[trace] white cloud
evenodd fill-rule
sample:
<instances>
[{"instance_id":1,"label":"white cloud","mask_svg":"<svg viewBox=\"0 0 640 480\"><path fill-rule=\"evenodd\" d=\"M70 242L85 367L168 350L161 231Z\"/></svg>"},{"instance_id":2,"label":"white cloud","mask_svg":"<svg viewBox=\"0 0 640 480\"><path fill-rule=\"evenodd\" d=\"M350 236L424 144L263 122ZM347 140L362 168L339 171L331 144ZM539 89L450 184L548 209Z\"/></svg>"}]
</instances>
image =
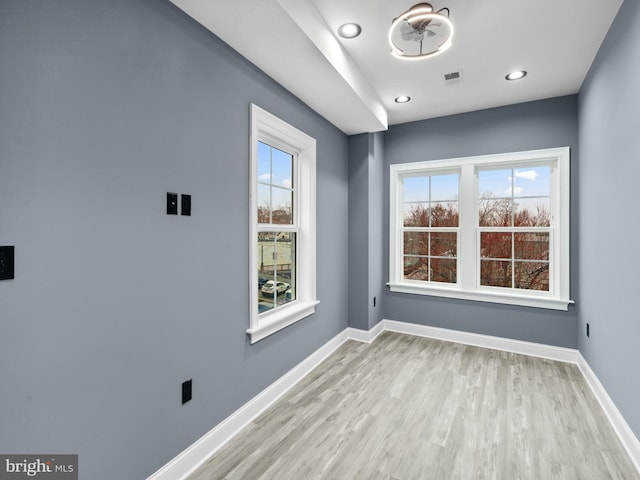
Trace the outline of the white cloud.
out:
<instances>
[{"instance_id":1,"label":"white cloud","mask_svg":"<svg viewBox=\"0 0 640 480\"><path fill-rule=\"evenodd\" d=\"M528 170L526 171L516 171L515 174L516 178L521 178L530 180L534 181L536 180L538 176L538 172L534 170Z\"/></svg>"},{"instance_id":2,"label":"white cloud","mask_svg":"<svg viewBox=\"0 0 640 480\"><path fill-rule=\"evenodd\" d=\"M271 179L271 175L268 173L264 173L258 177L258 181L261 182L265 183L269 183Z\"/></svg>"},{"instance_id":3,"label":"white cloud","mask_svg":"<svg viewBox=\"0 0 640 480\"><path fill-rule=\"evenodd\" d=\"M281 186L287 188L291 188L291 179L285 179L281 182Z\"/></svg>"}]
</instances>

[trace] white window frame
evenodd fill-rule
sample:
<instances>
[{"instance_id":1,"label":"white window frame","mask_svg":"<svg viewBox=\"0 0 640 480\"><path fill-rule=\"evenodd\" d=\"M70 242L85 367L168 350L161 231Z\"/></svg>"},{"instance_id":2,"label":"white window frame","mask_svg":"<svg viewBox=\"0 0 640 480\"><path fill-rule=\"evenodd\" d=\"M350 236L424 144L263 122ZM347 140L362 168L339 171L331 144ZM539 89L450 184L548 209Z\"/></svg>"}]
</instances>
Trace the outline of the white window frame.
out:
<instances>
[{"instance_id":1,"label":"white window frame","mask_svg":"<svg viewBox=\"0 0 640 480\"><path fill-rule=\"evenodd\" d=\"M390 219L389 286L391 291L396 292L507 304L558 310L568 310L568 305L574 302L570 298L570 147L551 149L390 165ZM550 275L550 290L547 292L480 286L480 258L479 233L481 229L478 224L479 198L478 171L488 168L517 168L537 164L551 165L551 200ZM403 279L403 241L402 236L404 216L403 194L403 178L407 176L436 175L444 173L459 173L459 217L458 272L456 284L448 284Z\"/></svg>"},{"instance_id":2,"label":"white window frame","mask_svg":"<svg viewBox=\"0 0 640 480\"><path fill-rule=\"evenodd\" d=\"M316 291L316 140L254 104L250 105L251 124L250 137L250 214L249 269L250 326L247 331L252 344L314 313L317 304ZM274 225L272 231L289 231L296 232L296 297L294 301L259 314L258 309L258 231L265 229L258 226L258 173L258 141L292 154L294 158L294 199L293 203L294 225Z\"/></svg>"}]
</instances>

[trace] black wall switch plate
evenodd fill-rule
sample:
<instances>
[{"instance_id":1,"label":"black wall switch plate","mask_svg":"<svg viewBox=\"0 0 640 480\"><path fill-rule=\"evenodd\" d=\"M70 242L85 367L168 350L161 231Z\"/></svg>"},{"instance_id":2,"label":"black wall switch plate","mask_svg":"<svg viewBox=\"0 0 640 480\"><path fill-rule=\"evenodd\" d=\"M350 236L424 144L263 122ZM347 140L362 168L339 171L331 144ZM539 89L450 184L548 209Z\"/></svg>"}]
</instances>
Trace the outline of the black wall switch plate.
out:
<instances>
[{"instance_id":1,"label":"black wall switch plate","mask_svg":"<svg viewBox=\"0 0 640 480\"><path fill-rule=\"evenodd\" d=\"M178 195L177 193L173 193L167 192L167 214L172 215L177 215L178 211Z\"/></svg>"},{"instance_id":2,"label":"black wall switch plate","mask_svg":"<svg viewBox=\"0 0 640 480\"><path fill-rule=\"evenodd\" d=\"M191 214L191 195L186 194L182 194L181 197L181 214L185 216L190 216Z\"/></svg>"},{"instance_id":3,"label":"black wall switch plate","mask_svg":"<svg viewBox=\"0 0 640 480\"><path fill-rule=\"evenodd\" d=\"M190 379L182 383L182 404L186 403L192 399L192 379Z\"/></svg>"},{"instance_id":4,"label":"black wall switch plate","mask_svg":"<svg viewBox=\"0 0 640 480\"><path fill-rule=\"evenodd\" d=\"M0 246L0 280L14 279L14 256L15 246Z\"/></svg>"}]
</instances>

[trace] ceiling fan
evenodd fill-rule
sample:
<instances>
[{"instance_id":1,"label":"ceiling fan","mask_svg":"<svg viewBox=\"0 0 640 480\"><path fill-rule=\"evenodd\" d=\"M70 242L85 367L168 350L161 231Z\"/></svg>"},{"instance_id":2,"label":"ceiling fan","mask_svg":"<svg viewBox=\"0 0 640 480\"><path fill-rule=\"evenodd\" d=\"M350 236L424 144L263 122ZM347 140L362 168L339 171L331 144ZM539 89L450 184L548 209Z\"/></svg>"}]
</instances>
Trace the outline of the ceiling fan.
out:
<instances>
[{"instance_id":1,"label":"ceiling fan","mask_svg":"<svg viewBox=\"0 0 640 480\"><path fill-rule=\"evenodd\" d=\"M450 47L453 34L453 25L449 18L449 9L445 7L435 12L431 3L418 3L393 20L389 33L389 42L392 48L392 54L400 58L411 59L424 58L441 53ZM425 46L425 38L429 44ZM442 13L446 11L446 16Z\"/></svg>"}]
</instances>

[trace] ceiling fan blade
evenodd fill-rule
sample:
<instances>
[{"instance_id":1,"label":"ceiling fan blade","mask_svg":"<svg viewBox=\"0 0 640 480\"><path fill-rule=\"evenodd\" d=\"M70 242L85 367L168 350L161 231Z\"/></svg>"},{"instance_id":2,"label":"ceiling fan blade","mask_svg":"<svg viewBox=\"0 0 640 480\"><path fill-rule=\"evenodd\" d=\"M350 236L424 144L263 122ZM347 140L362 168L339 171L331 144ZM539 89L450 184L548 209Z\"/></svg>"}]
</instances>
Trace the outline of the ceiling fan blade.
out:
<instances>
[{"instance_id":1,"label":"ceiling fan blade","mask_svg":"<svg viewBox=\"0 0 640 480\"><path fill-rule=\"evenodd\" d=\"M415 40L417 35L417 32L413 31L409 32L401 32L401 36L403 40L408 41Z\"/></svg>"},{"instance_id":2,"label":"ceiling fan blade","mask_svg":"<svg viewBox=\"0 0 640 480\"><path fill-rule=\"evenodd\" d=\"M400 31L402 34L409 33L413 33L415 30L415 28L409 23L405 20L404 21L400 27Z\"/></svg>"},{"instance_id":3,"label":"ceiling fan blade","mask_svg":"<svg viewBox=\"0 0 640 480\"><path fill-rule=\"evenodd\" d=\"M427 35L427 37L432 37L436 35L436 33L430 30L425 30L425 32Z\"/></svg>"}]
</instances>

